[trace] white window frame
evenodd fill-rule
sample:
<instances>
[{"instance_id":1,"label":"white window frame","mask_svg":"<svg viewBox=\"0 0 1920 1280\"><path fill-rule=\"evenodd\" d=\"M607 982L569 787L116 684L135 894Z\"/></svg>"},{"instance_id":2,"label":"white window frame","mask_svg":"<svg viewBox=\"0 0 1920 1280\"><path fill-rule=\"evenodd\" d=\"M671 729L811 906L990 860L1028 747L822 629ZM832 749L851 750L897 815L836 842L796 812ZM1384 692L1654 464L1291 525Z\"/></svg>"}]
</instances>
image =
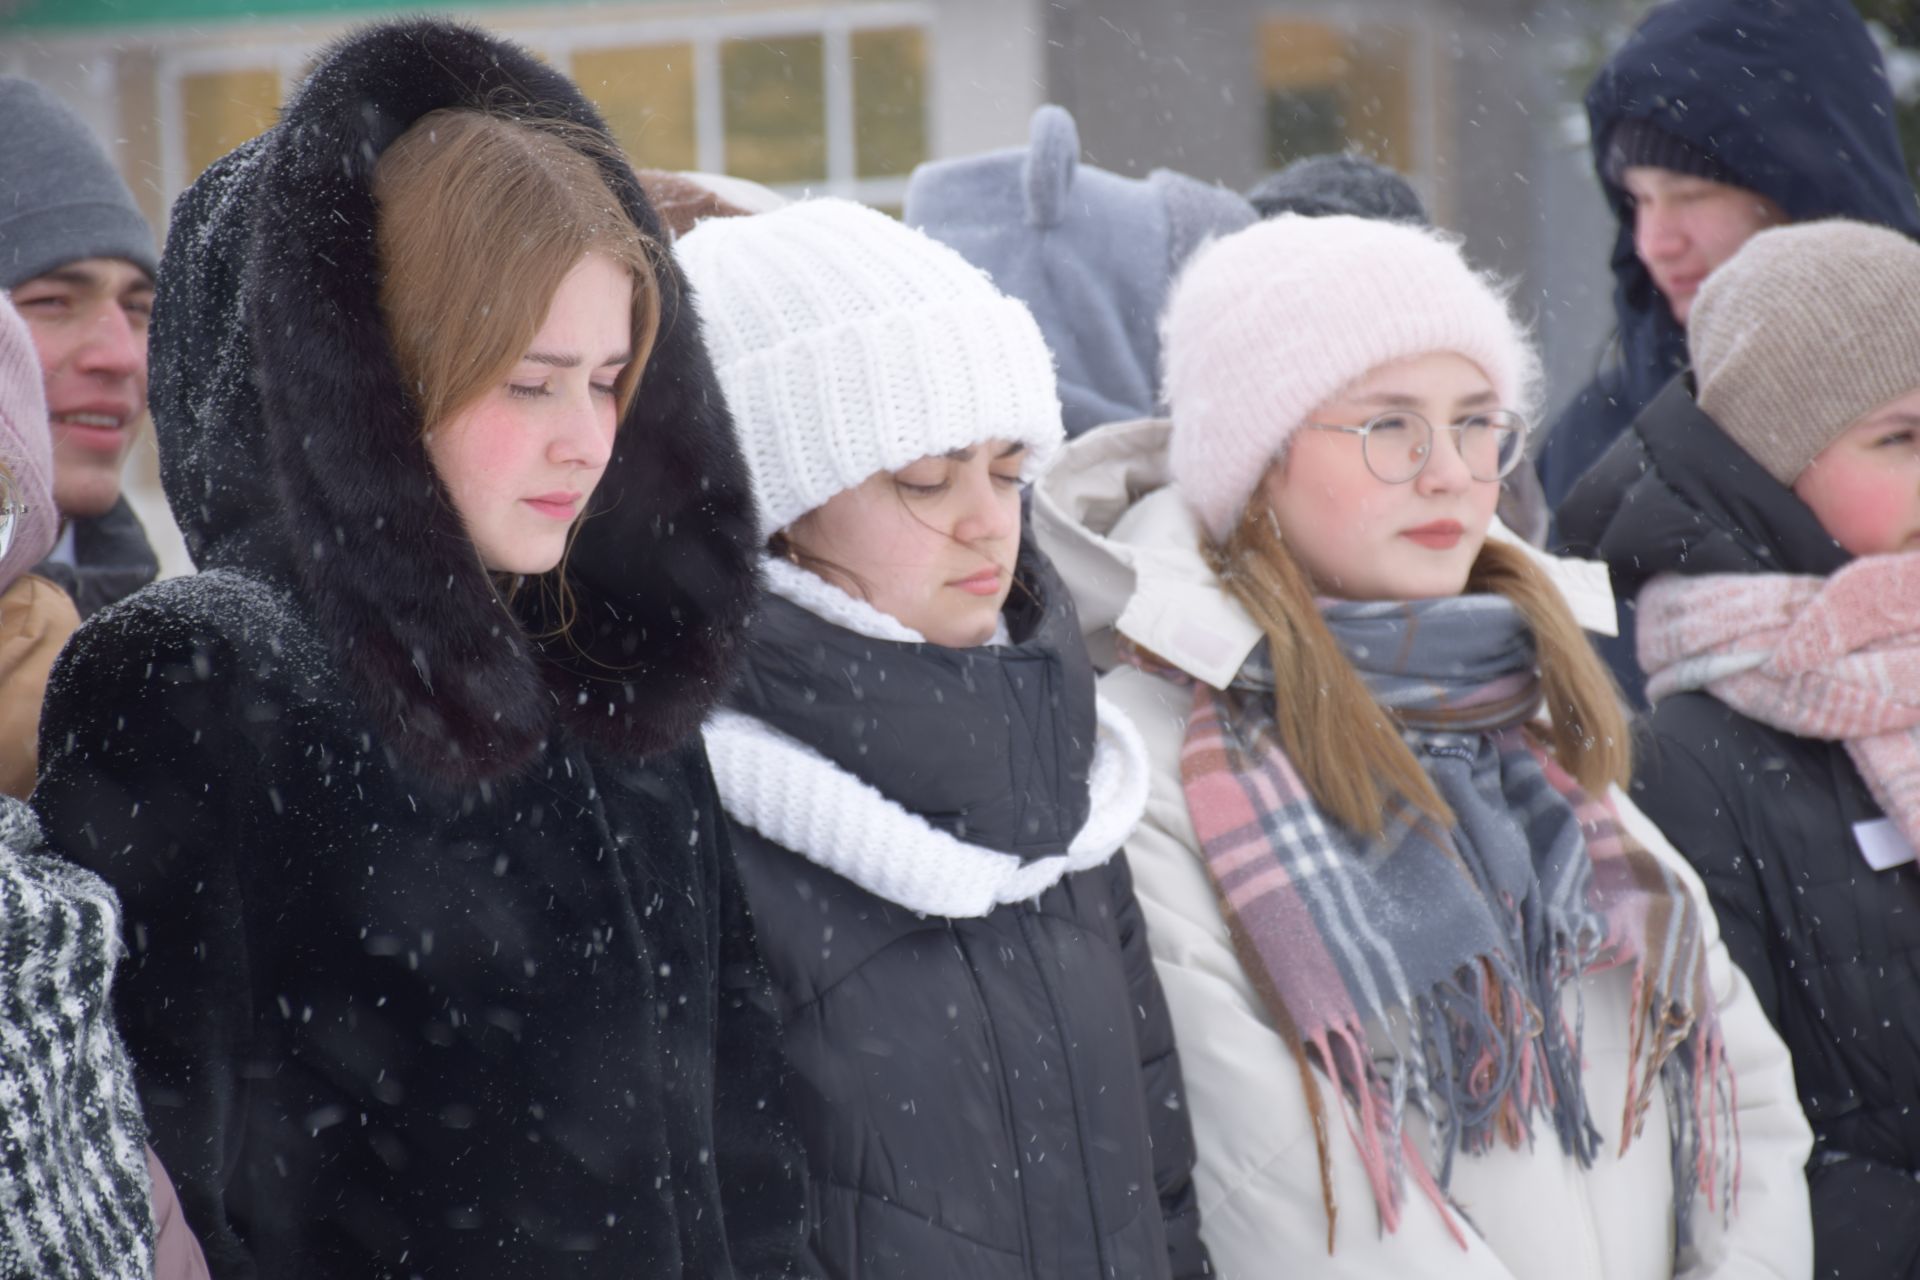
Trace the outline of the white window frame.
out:
<instances>
[{"instance_id":1,"label":"white window frame","mask_svg":"<svg viewBox=\"0 0 1920 1280\"><path fill-rule=\"evenodd\" d=\"M790 196L827 193L877 205L900 205L904 200L908 177L860 178L857 172L852 66L852 37L859 30L918 28L929 56L924 106L929 144L933 136L934 6L931 0L887 0L856 5L805 5L750 13L578 24L525 41L570 73L575 52L650 45L688 44L692 47L695 93L696 168L707 172L726 173L724 108L721 75L721 47L740 38L822 37L827 171L822 183L775 184L773 189Z\"/></svg>"},{"instance_id":2,"label":"white window frame","mask_svg":"<svg viewBox=\"0 0 1920 1280\"><path fill-rule=\"evenodd\" d=\"M861 30L909 27L920 30L927 54L924 112L931 156L936 75L935 0L876 0L858 4L799 4L744 13L640 15L612 21L598 8L586 20L573 20L580 11L563 8L533 14L512 10L483 16L491 28L542 55L570 76L576 52L625 47L690 44L694 62L696 166L708 172L725 172L725 121L720 69L722 45L730 40L789 36L822 38L827 170L823 182L775 185L784 195L830 194L877 205L901 205L908 177L862 178L856 172L851 38ZM188 186L183 81L192 74L274 70L280 75L283 95L295 85L311 58L337 32L330 23L326 29L310 28L312 39L202 42L156 32L156 92L159 96L161 177L168 206Z\"/></svg>"}]
</instances>

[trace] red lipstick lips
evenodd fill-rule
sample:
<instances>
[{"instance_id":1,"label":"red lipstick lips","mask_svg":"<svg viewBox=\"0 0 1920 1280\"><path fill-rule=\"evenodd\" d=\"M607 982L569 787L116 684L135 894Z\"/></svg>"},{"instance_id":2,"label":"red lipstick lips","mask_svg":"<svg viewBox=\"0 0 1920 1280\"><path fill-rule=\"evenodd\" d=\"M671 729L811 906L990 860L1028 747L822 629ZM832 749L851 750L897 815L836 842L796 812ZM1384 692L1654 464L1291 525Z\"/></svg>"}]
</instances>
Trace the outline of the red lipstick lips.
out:
<instances>
[{"instance_id":1,"label":"red lipstick lips","mask_svg":"<svg viewBox=\"0 0 1920 1280\"><path fill-rule=\"evenodd\" d=\"M1447 550L1457 545L1464 533L1464 526L1455 520L1438 521L1403 531L1402 536L1430 549Z\"/></svg>"}]
</instances>

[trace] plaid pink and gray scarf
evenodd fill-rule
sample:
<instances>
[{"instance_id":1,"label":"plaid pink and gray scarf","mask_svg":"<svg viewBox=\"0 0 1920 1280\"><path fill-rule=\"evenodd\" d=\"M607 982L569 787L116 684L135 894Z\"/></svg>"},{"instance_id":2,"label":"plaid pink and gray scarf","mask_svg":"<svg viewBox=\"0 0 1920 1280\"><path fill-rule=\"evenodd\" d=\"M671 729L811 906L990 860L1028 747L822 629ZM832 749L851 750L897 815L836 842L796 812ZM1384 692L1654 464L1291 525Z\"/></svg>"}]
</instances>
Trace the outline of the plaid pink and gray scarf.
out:
<instances>
[{"instance_id":1,"label":"plaid pink and gray scarf","mask_svg":"<svg viewBox=\"0 0 1920 1280\"><path fill-rule=\"evenodd\" d=\"M1673 1130L1676 1220L1683 1243L1695 1188L1730 1204L1738 1158L1722 1159L1722 1140L1734 1144L1732 1088L1708 982L1701 909L1674 875L1620 826L1607 800L1590 796L1553 760L1528 726L1541 701L1533 638L1517 608L1503 597L1483 595L1406 603L1322 602L1329 626L1450 807L1457 823L1446 833L1402 806L1377 841L1351 833L1320 810L1281 747L1273 721L1274 677L1262 644L1223 693L1196 680L1181 769L1190 814L1243 965L1301 1060L1326 1176L1326 1121L1309 1060L1340 1086L1348 1129L1364 1160L1385 1229L1397 1228L1406 1175L1436 1202L1464 1245L1444 1195L1456 1154L1531 1143L1534 1117L1549 1116L1563 1150L1587 1166L1600 1146L1583 1085L1580 976L1618 966L1633 966L1633 1036L1622 1150L1641 1129L1656 1079L1666 1087ZM1409 1098L1433 1122L1432 1164L1420 1156L1402 1125ZM1155 673L1182 678L1146 653L1132 659ZM1330 1250L1335 1208L1327 1182Z\"/></svg>"},{"instance_id":2,"label":"plaid pink and gray scarf","mask_svg":"<svg viewBox=\"0 0 1920 1280\"><path fill-rule=\"evenodd\" d=\"M1637 603L1639 656L1653 701L1684 690L1703 690L1743 715L1800 737L1842 741L1877 802L1909 843L1920 848L1920 552L1859 559L1825 578L1782 574L1661 576L1644 588Z\"/></svg>"}]
</instances>

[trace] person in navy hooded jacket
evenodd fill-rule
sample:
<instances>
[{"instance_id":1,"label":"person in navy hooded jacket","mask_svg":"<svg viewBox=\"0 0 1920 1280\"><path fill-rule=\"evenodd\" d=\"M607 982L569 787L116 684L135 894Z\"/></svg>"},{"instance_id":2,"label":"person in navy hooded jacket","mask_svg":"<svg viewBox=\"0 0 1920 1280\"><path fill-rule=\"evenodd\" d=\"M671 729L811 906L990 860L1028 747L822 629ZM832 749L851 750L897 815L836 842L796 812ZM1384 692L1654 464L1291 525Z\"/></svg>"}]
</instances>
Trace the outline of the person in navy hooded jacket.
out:
<instances>
[{"instance_id":1,"label":"person in navy hooded jacket","mask_svg":"<svg viewBox=\"0 0 1920 1280\"><path fill-rule=\"evenodd\" d=\"M1895 105L1879 51L1849 0L1673 0L1654 9L1599 73L1586 95L1595 168L1619 229L1611 252L1617 334L1597 373L1550 427L1538 466L1561 527L1578 523L1597 495L1573 495L1575 484L1686 363L1686 320L1693 298L1706 276L1765 226L1834 217L1879 224L1920 239L1920 212L1894 123ZM1632 702L1644 702L1629 610L1623 610L1620 637L1598 645Z\"/></svg>"}]
</instances>

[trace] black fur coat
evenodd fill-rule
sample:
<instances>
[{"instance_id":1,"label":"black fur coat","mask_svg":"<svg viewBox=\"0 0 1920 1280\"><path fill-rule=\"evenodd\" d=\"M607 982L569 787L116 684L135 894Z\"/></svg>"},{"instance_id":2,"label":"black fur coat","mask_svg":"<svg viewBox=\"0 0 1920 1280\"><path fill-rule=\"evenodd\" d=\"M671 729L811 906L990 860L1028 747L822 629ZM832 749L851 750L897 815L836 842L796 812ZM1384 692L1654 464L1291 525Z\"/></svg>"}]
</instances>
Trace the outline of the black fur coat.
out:
<instances>
[{"instance_id":1,"label":"black fur coat","mask_svg":"<svg viewBox=\"0 0 1920 1280\"><path fill-rule=\"evenodd\" d=\"M119 889L131 958L115 990L150 1127L217 1277L761 1277L802 1270L803 1176L780 1099L782 1071L770 998L696 727L727 677L754 594L752 494L682 280L670 278L664 326L567 571L583 617L571 643L544 641L538 591L500 600L430 467L377 308L370 170L385 147L429 109L521 101L605 130L573 85L519 50L461 26L425 21L370 27L330 49L270 132L217 163L178 203L161 275L153 342L154 408L168 493L202 573L152 587L86 624L58 665L47 700L37 805L53 844ZM665 241L630 172L608 162L608 182L646 230Z\"/></svg>"}]
</instances>

